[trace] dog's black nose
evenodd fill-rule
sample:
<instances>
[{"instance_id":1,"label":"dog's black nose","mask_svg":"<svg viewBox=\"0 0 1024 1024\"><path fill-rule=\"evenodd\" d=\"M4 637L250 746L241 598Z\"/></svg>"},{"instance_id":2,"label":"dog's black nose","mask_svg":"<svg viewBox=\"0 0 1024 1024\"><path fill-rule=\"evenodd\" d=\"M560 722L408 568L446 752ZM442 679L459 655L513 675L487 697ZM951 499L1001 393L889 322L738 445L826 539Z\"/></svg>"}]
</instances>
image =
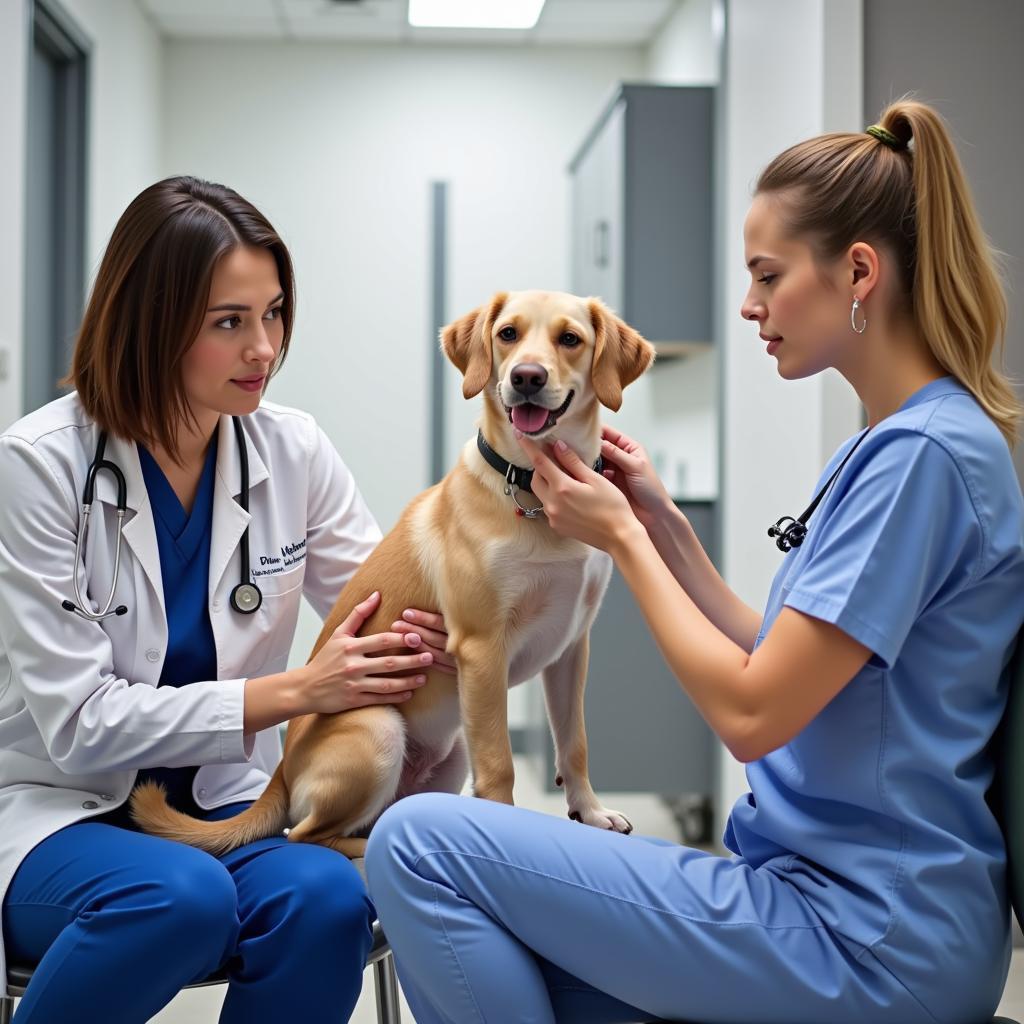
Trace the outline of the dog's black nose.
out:
<instances>
[{"instance_id":1,"label":"dog's black nose","mask_svg":"<svg viewBox=\"0 0 1024 1024\"><path fill-rule=\"evenodd\" d=\"M534 363L523 363L514 367L511 372L511 384L516 391L525 397L531 397L541 390L546 384L548 377L547 371L541 365Z\"/></svg>"}]
</instances>

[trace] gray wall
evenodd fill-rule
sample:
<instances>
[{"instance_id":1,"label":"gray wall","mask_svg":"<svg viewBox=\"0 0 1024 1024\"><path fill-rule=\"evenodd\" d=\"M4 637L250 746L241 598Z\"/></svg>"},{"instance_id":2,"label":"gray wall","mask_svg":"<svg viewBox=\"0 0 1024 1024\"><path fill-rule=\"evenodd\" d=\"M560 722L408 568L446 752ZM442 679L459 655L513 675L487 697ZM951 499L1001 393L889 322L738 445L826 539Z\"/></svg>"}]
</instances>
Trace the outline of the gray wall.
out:
<instances>
[{"instance_id":1,"label":"gray wall","mask_svg":"<svg viewBox=\"0 0 1024 1024\"><path fill-rule=\"evenodd\" d=\"M950 123L986 229L995 248L1003 253L1009 306L1005 369L1019 384L1024 380L1024 204L1022 200L1024 148L1024 67L1019 54L1024 35L1024 4L1019 0L864 0L864 111L869 124L889 101L910 91L936 107ZM1018 475L1024 483L1024 441L1014 453Z\"/></svg>"}]
</instances>

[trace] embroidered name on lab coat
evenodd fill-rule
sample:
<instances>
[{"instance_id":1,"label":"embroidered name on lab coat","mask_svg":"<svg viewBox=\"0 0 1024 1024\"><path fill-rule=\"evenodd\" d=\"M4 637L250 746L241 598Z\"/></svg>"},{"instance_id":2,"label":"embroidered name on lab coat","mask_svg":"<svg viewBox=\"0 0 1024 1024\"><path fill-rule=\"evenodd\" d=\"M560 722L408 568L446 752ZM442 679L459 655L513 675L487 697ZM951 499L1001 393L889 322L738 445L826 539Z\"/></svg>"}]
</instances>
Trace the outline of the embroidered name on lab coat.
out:
<instances>
[{"instance_id":1,"label":"embroidered name on lab coat","mask_svg":"<svg viewBox=\"0 0 1024 1024\"><path fill-rule=\"evenodd\" d=\"M260 568L253 571L253 576L262 576L273 575L284 571L289 567L303 561L306 557L306 538L291 543L287 543L279 548L280 554L261 555L259 559Z\"/></svg>"}]
</instances>

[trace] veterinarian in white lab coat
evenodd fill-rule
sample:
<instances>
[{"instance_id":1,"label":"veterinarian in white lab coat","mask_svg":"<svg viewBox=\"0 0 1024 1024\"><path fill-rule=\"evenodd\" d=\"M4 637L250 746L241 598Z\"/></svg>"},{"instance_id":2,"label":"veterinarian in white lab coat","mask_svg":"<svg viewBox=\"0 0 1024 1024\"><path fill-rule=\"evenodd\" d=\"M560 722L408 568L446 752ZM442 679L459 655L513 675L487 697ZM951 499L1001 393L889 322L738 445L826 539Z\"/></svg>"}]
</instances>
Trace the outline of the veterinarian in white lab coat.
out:
<instances>
[{"instance_id":1,"label":"veterinarian in white lab coat","mask_svg":"<svg viewBox=\"0 0 1024 1024\"><path fill-rule=\"evenodd\" d=\"M231 189L190 178L172 178L148 188L132 202L114 229L83 321L70 378L78 390L21 419L0 436L0 896L4 897L1 959L39 964L16 1016L20 1024L77 1020L81 1005L108 1024L148 1020L184 986L227 964L230 982L221 1021L251 1024L291 1018L337 1024L356 1003L375 914L352 862L326 848L274 838L252 843L222 858L136 831L124 805L137 778L158 778L181 809L204 818L235 815L260 794L281 755L278 724L296 715L406 699L421 679L372 675L374 649L407 642L399 668L446 660L441 620L420 612L418 634L397 623L393 632L348 643L377 601L369 598L307 667L286 669L302 595L325 617L345 582L381 536L345 464L309 415L260 401L287 351L295 303L290 254L265 218ZM107 465L96 476L87 536L79 515L90 469L100 452Z\"/></svg>"},{"instance_id":2,"label":"veterinarian in white lab coat","mask_svg":"<svg viewBox=\"0 0 1024 1024\"><path fill-rule=\"evenodd\" d=\"M514 1020L562 1024L677 1020L758 1024L959 1024L990 1019L1006 983L1010 945L1005 849L999 827L985 800L994 769L988 746L1006 705L1008 657L1024 616L1024 508L1010 453L1021 411L1011 387L990 361L1005 321L1005 302L947 129L929 106L901 101L866 131L813 138L781 154L764 170L744 229L750 286L741 314L754 323L783 379L803 379L832 365L858 390L870 427L841 445L819 480L820 503L748 540L785 551L764 612L749 607L723 582L659 482L641 446L609 430L602 451L613 479L596 474L574 453L521 439L552 529L610 551L682 688L746 769L750 790L734 806L724 835L729 858L640 836L604 831L498 804L427 794L398 802L376 824L365 856L369 886L418 1024ZM770 423L739 443L764 443L766 459L786 454ZM623 679L641 701L644 679ZM623 723L623 743L643 742ZM783 511L765 509L765 528Z\"/></svg>"}]
</instances>

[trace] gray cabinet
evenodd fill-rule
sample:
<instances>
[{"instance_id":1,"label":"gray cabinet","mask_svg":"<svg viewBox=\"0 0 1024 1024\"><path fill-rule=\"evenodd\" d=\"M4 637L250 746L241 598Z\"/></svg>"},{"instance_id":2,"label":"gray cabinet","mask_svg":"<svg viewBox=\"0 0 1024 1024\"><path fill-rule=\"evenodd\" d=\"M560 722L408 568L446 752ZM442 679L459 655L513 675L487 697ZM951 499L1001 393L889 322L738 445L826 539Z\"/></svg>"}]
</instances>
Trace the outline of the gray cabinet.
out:
<instances>
[{"instance_id":1,"label":"gray cabinet","mask_svg":"<svg viewBox=\"0 0 1024 1024\"><path fill-rule=\"evenodd\" d=\"M569 168L572 178L572 289L576 294L600 296L659 349L659 356L677 355L712 342L713 91L712 87L621 85L586 137Z\"/></svg>"}]
</instances>

